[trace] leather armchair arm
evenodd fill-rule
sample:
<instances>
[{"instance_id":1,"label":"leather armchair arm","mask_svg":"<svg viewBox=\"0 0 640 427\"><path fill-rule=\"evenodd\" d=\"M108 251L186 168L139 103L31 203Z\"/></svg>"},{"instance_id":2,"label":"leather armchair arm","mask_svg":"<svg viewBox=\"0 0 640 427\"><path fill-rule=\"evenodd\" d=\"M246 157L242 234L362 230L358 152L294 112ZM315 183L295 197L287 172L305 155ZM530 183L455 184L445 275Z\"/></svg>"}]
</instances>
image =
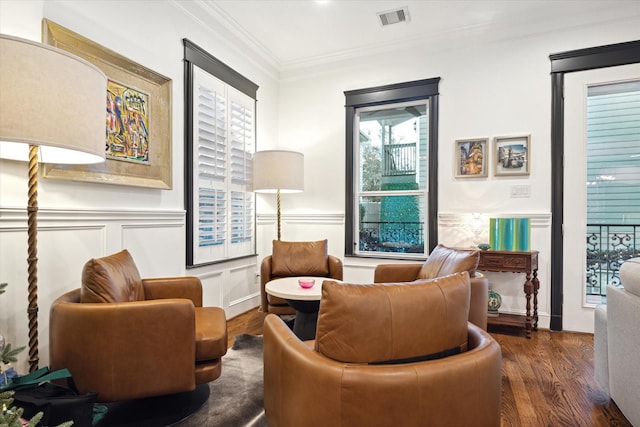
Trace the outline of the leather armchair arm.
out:
<instances>
[{"instance_id":1,"label":"leather armchair arm","mask_svg":"<svg viewBox=\"0 0 640 427\"><path fill-rule=\"evenodd\" d=\"M488 304L488 279L483 274L476 272L470 281L471 288L470 297L469 321L485 331L487 330Z\"/></svg>"},{"instance_id":2,"label":"leather armchair arm","mask_svg":"<svg viewBox=\"0 0 640 427\"><path fill-rule=\"evenodd\" d=\"M375 268L374 275L374 283L408 282L416 280L417 275L422 267L422 264L380 264Z\"/></svg>"},{"instance_id":3,"label":"leather armchair arm","mask_svg":"<svg viewBox=\"0 0 640 427\"><path fill-rule=\"evenodd\" d=\"M329 277L341 281L343 278L343 264L341 260L336 256L328 255L329 273Z\"/></svg>"},{"instance_id":4,"label":"leather armchair arm","mask_svg":"<svg viewBox=\"0 0 640 427\"><path fill-rule=\"evenodd\" d=\"M152 278L142 279L146 300L150 300L172 298L182 298L192 300L194 307L202 307L202 285L200 279L196 277L188 277L158 278Z\"/></svg>"},{"instance_id":5,"label":"leather armchair arm","mask_svg":"<svg viewBox=\"0 0 640 427\"><path fill-rule=\"evenodd\" d=\"M271 280L272 262L272 256L268 254L261 263L260 276L260 280L261 284L260 288L261 292L261 308L260 308L262 312L268 312L268 303L267 296L265 288L265 284Z\"/></svg>"},{"instance_id":6,"label":"leather armchair arm","mask_svg":"<svg viewBox=\"0 0 640 427\"><path fill-rule=\"evenodd\" d=\"M320 427L345 425L336 420L339 414L341 378L345 364L332 361L324 357L315 351L307 344L299 340L282 319L272 313L265 318L264 327L264 405L269 424L275 426L290 426L299 425L302 419L306 427Z\"/></svg>"},{"instance_id":7,"label":"leather armchair arm","mask_svg":"<svg viewBox=\"0 0 640 427\"><path fill-rule=\"evenodd\" d=\"M98 401L109 402L116 396L120 399L131 399L192 389L195 387L195 310L192 302L186 299L168 299L121 303L79 303L79 289L64 295L53 303L50 313L50 364L52 369L69 368L81 393L100 389Z\"/></svg>"}]
</instances>

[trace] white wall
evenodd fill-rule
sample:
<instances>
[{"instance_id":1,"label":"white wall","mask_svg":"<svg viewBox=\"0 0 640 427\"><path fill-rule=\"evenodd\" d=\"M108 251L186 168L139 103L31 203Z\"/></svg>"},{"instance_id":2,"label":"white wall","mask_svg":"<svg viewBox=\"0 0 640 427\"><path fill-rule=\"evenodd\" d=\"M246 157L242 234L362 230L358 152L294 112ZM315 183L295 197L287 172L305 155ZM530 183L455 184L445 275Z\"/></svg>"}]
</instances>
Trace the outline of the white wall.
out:
<instances>
[{"instance_id":1,"label":"white wall","mask_svg":"<svg viewBox=\"0 0 640 427\"><path fill-rule=\"evenodd\" d=\"M631 40L640 39L640 28L637 17L611 24L578 28L526 38L503 40L500 34L479 35L464 45L450 46L443 44L425 49L412 49L339 63L316 64L305 70L289 70L282 73L280 97L280 141L288 147L303 150L307 158L305 193L283 199L283 212L314 216L323 213L344 216L345 175L339 172L345 168L345 130L344 91L440 76L439 143L439 241L443 244L465 246L471 244L472 238L468 225L472 212L484 213L486 237L490 216L526 216L532 218L532 249L540 251L539 274L541 285L539 296L540 327L548 327L550 311L551 198L550 147L551 91L549 54ZM473 137L493 137L515 134L531 134L531 175L519 177L492 177L481 179L454 179L454 140ZM525 303L522 288L524 275L505 273L488 273L492 288L503 296L503 310L515 313L525 313ZM373 277L373 267L379 260L350 258L345 260L345 281L369 282ZM344 227L324 226L324 234L314 227L314 236L327 236L332 244L343 245ZM530 198L510 198L511 185L530 186ZM283 234L292 239L300 236L306 228L284 223ZM566 189L566 196L571 198L571 189Z\"/></svg>"},{"instance_id":2,"label":"white wall","mask_svg":"<svg viewBox=\"0 0 640 427\"><path fill-rule=\"evenodd\" d=\"M41 41L41 19L47 18L172 80L172 115L171 120L173 189L169 190L39 179L39 353L41 366L48 365L48 318L51 301L66 291L79 287L82 266L88 259L105 255L127 248L131 251L143 277L173 276L186 274L199 276L203 280L205 304L223 306L229 318L260 304L255 257L202 268L185 270L185 227L183 163L183 38L189 39L258 85L258 123L257 138L263 145L277 140L278 89L277 73L267 64L256 62L250 53L232 44L214 26L202 24L198 17L185 14L179 2L155 1L43 1L1 0L0 5L0 33ZM27 163L0 160L0 282L10 283L7 292L0 297L0 333L15 346L27 345L27 254L26 243ZM18 369L26 370L26 351L21 354Z\"/></svg>"},{"instance_id":3,"label":"white wall","mask_svg":"<svg viewBox=\"0 0 640 427\"><path fill-rule=\"evenodd\" d=\"M40 215L40 356L43 367L48 362L48 309L54 297L77 286L84 261L127 247L132 251L143 276L194 274L201 277L205 285L205 303L224 306L228 318L258 304L257 262L271 252L271 241L275 236L275 197L258 195L258 257L195 270L185 271L185 228L183 178L183 103L182 38L188 38L259 85L257 149L286 148L305 153L305 193L282 195L283 240L315 240L328 238L330 254L344 255L344 174L345 164L344 91L425 78L441 77L439 137L440 242L452 245L467 245L471 238L466 223L472 211L492 215L528 215L534 219L532 247L540 251L540 298L541 326L548 326L549 301L550 213L550 101L549 53L638 39L640 27L632 20L506 41L494 33L487 44L478 37L449 47L444 40L430 48L391 52L378 56L279 71L266 64L215 26L202 24L200 17L185 14L178 1L114 1L1 0L0 5L0 32L40 40L41 18L47 18L172 79L173 190L160 190L41 179L39 195ZM26 164L0 160L0 282L9 282L9 291L0 298L0 332L16 345L26 345ZM491 137L516 133L531 133L532 172L530 177L459 180L453 179L453 140L470 137ZM521 276L490 277L509 311L523 312L524 300L520 295ZM345 281L364 282L372 280L375 260L345 259ZM512 184L530 185L530 199L508 199L509 189ZM26 367L23 354L18 368Z\"/></svg>"}]
</instances>

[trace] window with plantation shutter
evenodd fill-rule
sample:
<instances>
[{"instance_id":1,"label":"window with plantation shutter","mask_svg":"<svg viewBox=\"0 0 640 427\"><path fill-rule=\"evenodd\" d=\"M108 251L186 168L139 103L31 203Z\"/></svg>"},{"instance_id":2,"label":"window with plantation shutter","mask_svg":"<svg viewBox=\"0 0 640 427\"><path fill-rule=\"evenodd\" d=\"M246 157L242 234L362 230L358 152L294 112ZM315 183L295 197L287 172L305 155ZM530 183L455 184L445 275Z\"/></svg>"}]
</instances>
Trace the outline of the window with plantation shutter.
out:
<instances>
[{"instance_id":1,"label":"window with plantation shutter","mask_svg":"<svg viewBox=\"0 0 640 427\"><path fill-rule=\"evenodd\" d=\"M255 197L251 190L252 176L252 159L255 148L255 85L185 39L185 73L186 103L186 150L187 168L186 177L187 233L187 266L191 267L209 264L255 254Z\"/></svg>"}]
</instances>

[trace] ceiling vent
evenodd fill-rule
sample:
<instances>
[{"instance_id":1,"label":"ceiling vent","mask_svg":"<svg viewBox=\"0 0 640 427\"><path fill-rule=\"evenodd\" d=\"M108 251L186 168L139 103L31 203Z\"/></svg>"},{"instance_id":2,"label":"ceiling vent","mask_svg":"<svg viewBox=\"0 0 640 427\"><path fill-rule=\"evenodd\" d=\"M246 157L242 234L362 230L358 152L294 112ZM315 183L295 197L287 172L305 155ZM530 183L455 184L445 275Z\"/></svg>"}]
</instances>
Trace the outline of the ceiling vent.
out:
<instances>
[{"instance_id":1,"label":"ceiling vent","mask_svg":"<svg viewBox=\"0 0 640 427\"><path fill-rule=\"evenodd\" d=\"M382 26L386 26L402 22L409 22L409 14L408 7L403 7L399 9L376 13Z\"/></svg>"}]
</instances>

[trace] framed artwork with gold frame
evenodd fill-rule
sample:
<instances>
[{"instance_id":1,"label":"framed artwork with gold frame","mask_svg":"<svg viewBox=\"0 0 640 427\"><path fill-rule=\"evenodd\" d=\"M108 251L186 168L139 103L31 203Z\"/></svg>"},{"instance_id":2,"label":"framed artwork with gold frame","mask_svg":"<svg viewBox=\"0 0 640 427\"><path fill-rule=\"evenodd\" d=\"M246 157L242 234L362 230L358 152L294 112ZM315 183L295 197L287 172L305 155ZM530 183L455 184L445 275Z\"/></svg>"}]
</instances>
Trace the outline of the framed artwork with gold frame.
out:
<instances>
[{"instance_id":1,"label":"framed artwork with gold frame","mask_svg":"<svg viewBox=\"0 0 640 427\"><path fill-rule=\"evenodd\" d=\"M115 52L47 19L42 20L42 39L43 43L65 50L95 65L107 75L108 87L105 96L105 146L106 162L90 165L75 165L45 164L43 176L47 178L166 189L172 189L171 95L172 80L122 56Z\"/></svg>"}]
</instances>

